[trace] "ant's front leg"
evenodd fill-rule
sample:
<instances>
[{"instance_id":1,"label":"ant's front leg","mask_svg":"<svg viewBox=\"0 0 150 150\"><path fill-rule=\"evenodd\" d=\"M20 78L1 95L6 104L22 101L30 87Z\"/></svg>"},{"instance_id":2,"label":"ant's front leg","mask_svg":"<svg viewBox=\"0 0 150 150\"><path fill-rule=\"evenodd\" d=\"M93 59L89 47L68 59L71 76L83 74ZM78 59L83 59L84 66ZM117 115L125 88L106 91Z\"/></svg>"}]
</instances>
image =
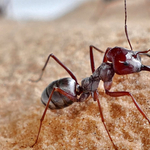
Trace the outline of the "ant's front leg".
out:
<instances>
[{"instance_id":1,"label":"ant's front leg","mask_svg":"<svg viewBox=\"0 0 150 150\"><path fill-rule=\"evenodd\" d=\"M107 53L113 48L108 47L106 50L106 51L103 58L103 62L107 62L108 61L107 57Z\"/></svg>"},{"instance_id":2,"label":"ant's front leg","mask_svg":"<svg viewBox=\"0 0 150 150\"><path fill-rule=\"evenodd\" d=\"M133 99L132 100L137 108L143 116L144 118L148 120L149 124L150 122L150 121L146 115L142 110L135 99L130 92L125 91L111 92L110 91L105 89L106 94L113 97L127 96L129 96Z\"/></svg>"}]
</instances>

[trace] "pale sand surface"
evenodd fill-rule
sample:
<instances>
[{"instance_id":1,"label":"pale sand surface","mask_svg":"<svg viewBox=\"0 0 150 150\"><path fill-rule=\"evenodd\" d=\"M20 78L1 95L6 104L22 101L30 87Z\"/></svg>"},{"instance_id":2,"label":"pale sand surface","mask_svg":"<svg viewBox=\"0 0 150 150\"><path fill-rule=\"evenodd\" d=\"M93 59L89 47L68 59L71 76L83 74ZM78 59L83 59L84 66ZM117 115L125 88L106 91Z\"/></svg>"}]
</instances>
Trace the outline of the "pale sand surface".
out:
<instances>
[{"instance_id":1,"label":"pale sand surface","mask_svg":"<svg viewBox=\"0 0 150 150\"><path fill-rule=\"evenodd\" d=\"M44 106L40 101L40 97L43 90L49 83L57 79L69 76L54 60L50 60L50 62L41 82L33 83L27 80L31 78L34 79L38 78L41 70L49 53L54 53L67 67L71 69L78 79L79 84L83 78L91 75L89 55L89 45L93 45L105 51L107 47L119 46L129 48L124 32L124 11L123 2L119 1L107 6L99 2L89 2L70 14L56 21L50 22L18 22L0 19L0 98L0 150L19 150L21 149L46 150L106 150L113 149L112 144L109 139L100 118L97 103L90 98L86 102L80 103L75 103L69 107L62 110L54 111L48 110L42 128L38 143L34 148L30 148L36 137L40 119L44 110ZM119 150L150 150L150 126L137 109L133 103L130 97L124 97L114 98L107 96L104 92L103 86L101 82L98 90L100 95L99 97L103 110L105 121L111 135L115 143ZM147 50L150 46L150 13L149 9L150 5L147 0L130 0L128 3L128 26L129 34L134 50ZM112 91L119 91L123 90L131 92L150 120L150 72L141 72L141 73L122 76L115 75L113 82ZM104 55L95 51L95 60L96 66L100 65ZM146 57L141 57L144 64L150 65L150 58ZM101 13L102 7L105 11ZM98 11L98 5L100 6Z\"/></svg>"}]
</instances>

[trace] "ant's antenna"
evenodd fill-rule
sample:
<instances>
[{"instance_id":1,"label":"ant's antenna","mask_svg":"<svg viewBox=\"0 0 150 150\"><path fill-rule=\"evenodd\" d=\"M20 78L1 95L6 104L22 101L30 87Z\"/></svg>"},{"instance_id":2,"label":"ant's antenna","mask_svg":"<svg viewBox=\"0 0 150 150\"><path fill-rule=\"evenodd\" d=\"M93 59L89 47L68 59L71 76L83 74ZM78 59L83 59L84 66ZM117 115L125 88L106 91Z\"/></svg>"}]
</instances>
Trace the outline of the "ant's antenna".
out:
<instances>
[{"instance_id":1,"label":"ant's antenna","mask_svg":"<svg viewBox=\"0 0 150 150\"><path fill-rule=\"evenodd\" d=\"M127 39L128 42L131 49L131 51L132 49L133 51L132 46L129 39L128 35L127 26L127 11L126 4L126 0L124 0L125 12L125 32Z\"/></svg>"}]
</instances>

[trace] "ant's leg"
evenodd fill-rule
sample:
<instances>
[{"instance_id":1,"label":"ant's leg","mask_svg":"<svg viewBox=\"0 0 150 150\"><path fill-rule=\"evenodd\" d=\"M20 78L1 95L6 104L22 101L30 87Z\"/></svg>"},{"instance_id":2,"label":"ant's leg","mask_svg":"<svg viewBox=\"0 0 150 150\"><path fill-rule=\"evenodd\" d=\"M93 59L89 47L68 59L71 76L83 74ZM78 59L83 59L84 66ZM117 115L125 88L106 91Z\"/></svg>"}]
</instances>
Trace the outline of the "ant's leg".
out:
<instances>
[{"instance_id":1,"label":"ant's leg","mask_svg":"<svg viewBox=\"0 0 150 150\"><path fill-rule=\"evenodd\" d=\"M29 80L33 82L39 82L37 81L41 80L43 74L48 62L51 56L59 65L61 65L69 74L76 82L77 83L78 83L76 77L75 76L71 71L71 70L66 67L55 55L51 54L50 54L47 59L43 68L42 67L42 71L40 77L36 80Z\"/></svg>"},{"instance_id":2,"label":"ant's leg","mask_svg":"<svg viewBox=\"0 0 150 150\"><path fill-rule=\"evenodd\" d=\"M108 52L108 51L112 48L108 47L105 52L103 59L103 62L107 62L107 56L106 56Z\"/></svg>"},{"instance_id":3,"label":"ant's leg","mask_svg":"<svg viewBox=\"0 0 150 150\"><path fill-rule=\"evenodd\" d=\"M115 92L110 92L107 90L105 90L106 94L113 97L127 96L129 96L133 99L132 100L137 108L143 116L144 118L148 120L149 124L150 122L150 121L146 115L142 110L135 99L130 92L123 91Z\"/></svg>"},{"instance_id":4,"label":"ant's leg","mask_svg":"<svg viewBox=\"0 0 150 150\"><path fill-rule=\"evenodd\" d=\"M92 73L95 71L94 57L93 54L93 49L97 50L98 52L105 53L103 51L92 45L90 45L90 61Z\"/></svg>"},{"instance_id":5,"label":"ant's leg","mask_svg":"<svg viewBox=\"0 0 150 150\"><path fill-rule=\"evenodd\" d=\"M115 149L117 150L117 149L113 141L107 128L105 124L105 123L103 115L101 106L98 96L97 91L95 91L94 94L94 100L96 100L98 104L100 115L102 122L109 137Z\"/></svg>"},{"instance_id":6,"label":"ant's leg","mask_svg":"<svg viewBox=\"0 0 150 150\"><path fill-rule=\"evenodd\" d=\"M61 89L60 88L54 87L49 97L49 99L47 103L44 111L42 116L40 120L40 124L38 132L37 137L34 143L31 147L32 147L37 143L41 129L42 125L42 123L46 114L47 110L49 106L50 101L51 101L52 96L55 91L59 92L59 93L64 95L64 96L68 97L68 99L72 100L74 102L78 101L77 98L67 93Z\"/></svg>"}]
</instances>

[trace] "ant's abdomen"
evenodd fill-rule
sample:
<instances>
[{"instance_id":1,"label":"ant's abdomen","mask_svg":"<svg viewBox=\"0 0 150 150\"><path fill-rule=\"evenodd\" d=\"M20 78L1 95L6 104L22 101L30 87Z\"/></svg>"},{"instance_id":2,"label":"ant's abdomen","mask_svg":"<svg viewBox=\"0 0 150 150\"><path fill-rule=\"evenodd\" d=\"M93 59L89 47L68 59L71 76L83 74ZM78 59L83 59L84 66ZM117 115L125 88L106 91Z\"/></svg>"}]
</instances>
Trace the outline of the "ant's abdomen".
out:
<instances>
[{"instance_id":1,"label":"ant's abdomen","mask_svg":"<svg viewBox=\"0 0 150 150\"><path fill-rule=\"evenodd\" d=\"M76 83L74 79L70 78L64 78L54 81L47 86L43 92L41 98L42 103L45 105L46 105L49 99L51 93L54 87L57 87L69 94L75 97L76 99ZM71 105L74 102L67 97L63 95L57 91L53 91L55 92L53 93L52 98L49 104L49 108L52 109L61 109Z\"/></svg>"}]
</instances>

